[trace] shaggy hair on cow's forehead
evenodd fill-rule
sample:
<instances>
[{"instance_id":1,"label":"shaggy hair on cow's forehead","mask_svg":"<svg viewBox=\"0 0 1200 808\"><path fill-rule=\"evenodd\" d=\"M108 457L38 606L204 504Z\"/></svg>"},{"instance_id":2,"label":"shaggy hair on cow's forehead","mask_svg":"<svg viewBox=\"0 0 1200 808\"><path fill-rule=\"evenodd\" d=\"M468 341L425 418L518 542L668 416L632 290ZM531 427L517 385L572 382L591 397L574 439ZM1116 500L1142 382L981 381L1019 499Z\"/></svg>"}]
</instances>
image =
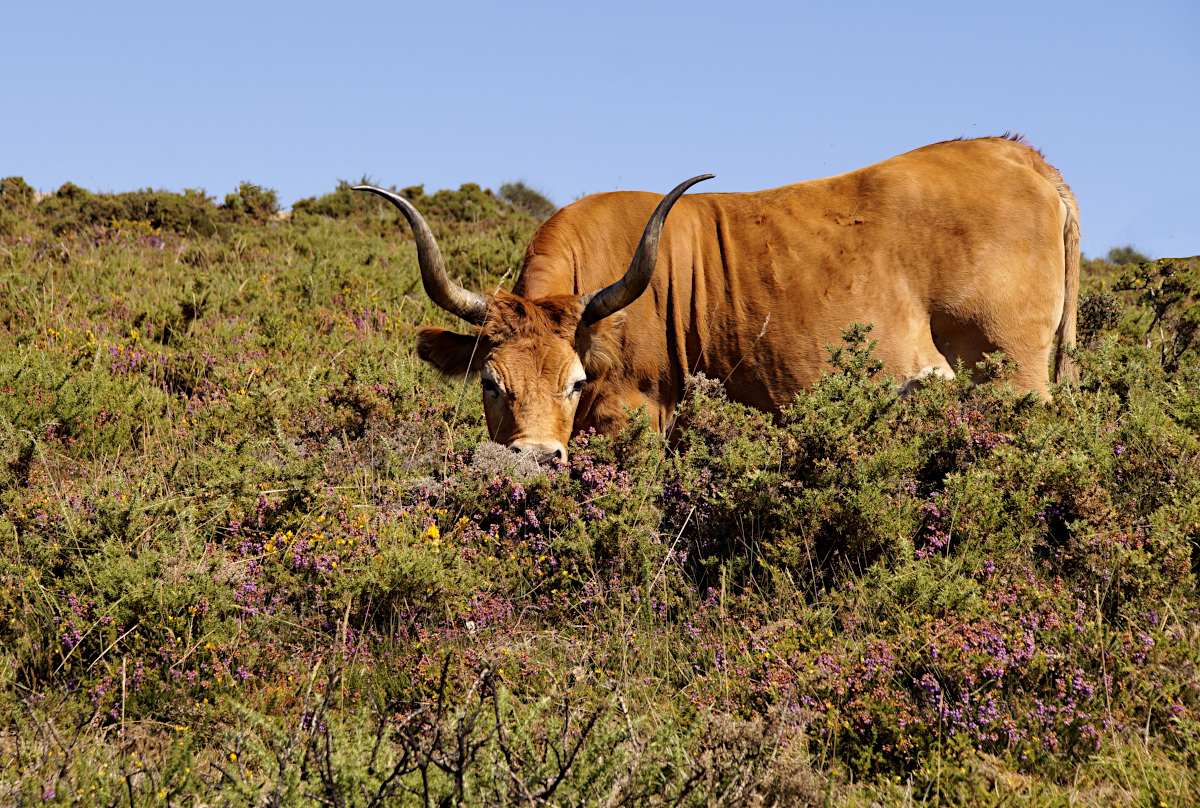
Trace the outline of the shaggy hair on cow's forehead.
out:
<instances>
[{"instance_id":1,"label":"shaggy hair on cow's forehead","mask_svg":"<svg viewBox=\"0 0 1200 808\"><path fill-rule=\"evenodd\" d=\"M581 324L583 305L579 297L571 295L552 296L533 300L499 290L489 306L486 319L480 330L480 335L490 348L512 340L529 339L545 345L548 336L561 338L581 355L587 374L594 375L605 372L620 361L620 341L626 314L621 310L590 326Z\"/></svg>"},{"instance_id":2,"label":"shaggy hair on cow's forehead","mask_svg":"<svg viewBox=\"0 0 1200 808\"><path fill-rule=\"evenodd\" d=\"M556 296L532 300L498 290L488 311L482 334L493 343L524 336L534 337L552 334L572 342L582 313L582 303L578 297L569 295Z\"/></svg>"}]
</instances>

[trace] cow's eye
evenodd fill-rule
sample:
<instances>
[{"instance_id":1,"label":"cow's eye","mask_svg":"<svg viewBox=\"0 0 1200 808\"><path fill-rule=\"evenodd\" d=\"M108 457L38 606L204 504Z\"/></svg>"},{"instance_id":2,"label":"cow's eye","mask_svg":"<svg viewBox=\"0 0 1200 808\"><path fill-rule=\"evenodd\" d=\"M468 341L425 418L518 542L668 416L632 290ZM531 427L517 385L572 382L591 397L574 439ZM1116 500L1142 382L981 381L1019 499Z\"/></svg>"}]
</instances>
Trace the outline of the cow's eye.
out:
<instances>
[{"instance_id":1,"label":"cow's eye","mask_svg":"<svg viewBox=\"0 0 1200 808\"><path fill-rule=\"evenodd\" d=\"M572 394L580 394L586 383L586 379L582 379L575 382L572 388Z\"/></svg>"},{"instance_id":2,"label":"cow's eye","mask_svg":"<svg viewBox=\"0 0 1200 808\"><path fill-rule=\"evenodd\" d=\"M481 379L483 389L486 394L494 396L499 394L499 387L493 380L486 378Z\"/></svg>"}]
</instances>

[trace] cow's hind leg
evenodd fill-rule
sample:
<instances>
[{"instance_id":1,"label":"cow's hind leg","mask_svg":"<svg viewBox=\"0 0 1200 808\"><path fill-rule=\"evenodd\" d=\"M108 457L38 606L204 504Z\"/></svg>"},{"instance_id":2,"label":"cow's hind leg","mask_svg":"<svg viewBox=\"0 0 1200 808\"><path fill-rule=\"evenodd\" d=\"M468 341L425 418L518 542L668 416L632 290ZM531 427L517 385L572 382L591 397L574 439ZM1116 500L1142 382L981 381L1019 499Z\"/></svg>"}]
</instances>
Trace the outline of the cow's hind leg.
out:
<instances>
[{"instance_id":1,"label":"cow's hind leg","mask_svg":"<svg viewBox=\"0 0 1200 808\"><path fill-rule=\"evenodd\" d=\"M986 371L978 365L986 354L1000 352L1015 370L1005 379L1017 389L1031 391L1045 401L1051 401L1048 371L1050 357L1054 347L1054 327L1058 324L1045 317L1040 324L1026 315L1015 313L1007 321L999 318L1007 327L985 327L972 322L963 322L949 316L934 316L931 325L937 349L952 367L960 359L978 383L986 380Z\"/></svg>"},{"instance_id":2,"label":"cow's hind leg","mask_svg":"<svg viewBox=\"0 0 1200 808\"><path fill-rule=\"evenodd\" d=\"M926 366L910 377L901 382L899 386L899 396L905 397L923 385L925 379L936 376L944 379L953 380L956 375L943 358L941 362Z\"/></svg>"},{"instance_id":3,"label":"cow's hind leg","mask_svg":"<svg viewBox=\"0 0 1200 808\"><path fill-rule=\"evenodd\" d=\"M1005 349L1004 345L1000 348L1004 353L1007 361L1014 365L1015 369L1008 379L1015 388L1032 392L1046 402L1053 401L1049 386L1050 360L1054 346L1052 337L1046 340L1044 345L1028 344L1028 340L1023 340Z\"/></svg>"},{"instance_id":4,"label":"cow's hind leg","mask_svg":"<svg viewBox=\"0 0 1200 808\"><path fill-rule=\"evenodd\" d=\"M913 317L911 324L900 345L904 346L904 355L900 357L891 365L899 379L899 393L903 398L924 384L925 380L934 377L952 380L955 376L953 357L945 355L937 345L934 331L930 325L927 317Z\"/></svg>"}]
</instances>

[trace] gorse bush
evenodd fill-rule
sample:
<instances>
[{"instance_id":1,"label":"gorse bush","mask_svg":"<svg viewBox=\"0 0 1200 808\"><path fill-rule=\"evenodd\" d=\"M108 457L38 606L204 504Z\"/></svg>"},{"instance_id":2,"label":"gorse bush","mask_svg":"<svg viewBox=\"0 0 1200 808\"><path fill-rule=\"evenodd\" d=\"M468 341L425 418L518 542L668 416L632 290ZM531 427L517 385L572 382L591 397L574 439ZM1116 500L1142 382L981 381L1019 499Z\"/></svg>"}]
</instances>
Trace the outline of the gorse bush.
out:
<instances>
[{"instance_id":1,"label":"gorse bush","mask_svg":"<svg viewBox=\"0 0 1200 808\"><path fill-rule=\"evenodd\" d=\"M442 190L427 196L422 185L403 189L400 193L426 216L445 223L468 223L475 224L500 222L511 218L521 212L488 190L482 189L474 183L466 183L457 191Z\"/></svg>"},{"instance_id":2,"label":"gorse bush","mask_svg":"<svg viewBox=\"0 0 1200 808\"><path fill-rule=\"evenodd\" d=\"M1200 322L1200 309L1197 305L1197 273L1200 269L1200 262L1195 259L1183 260L1166 259L1124 270L1114 284L1113 290L1131 292L1134 296L1139 316L1130 323L1139 333L1146 348L1157 347L1159 360L1164 369L1172 373L1177 372L1187 358L1193 358Z\"/></svg>"},{"instance_id":3,"label":"gorse bush","mask_svg":"<svg viewBox=\"0 0 1200 808\"><path fill-rule=\"evenodd\" d=\"M733 584L741 591L806 601L830 611L830 637L799 621L777 624L764 648L787 648L780 670L763 664L761 686L772 694L786 687L826 722L813 737L826 741L834 737L847 762L862 775L906 769L944 743L1048 767L1097 750L1129 721L1152 721L1143 690L1113 683L1114 668L1129 673L1157 654L1161 664L1192 670L1196 648L1184 621L1165 637L1160 632L1164 603L1193 603L1199 489L1187 471L1196 460L1196 435L1161 413L1164 400L1195 397L1194 383L1158 377L1159 389L1113 387L1097 380L1078 393L1064 390L1054 411L1000 389L934 382L900 402L888 384L846 370L865 365L861 333L853 332L833 373L802 395L779 426L753 416L749 429L718 402L696 393L687 403L695 424L684 433L680 466L695 469L690 453L703 446L702 485L688 492L694 541L729 536L745 560ZM1177 680L1171 708L1180 717L1195 703L1196 688ZM1168 733L1190 756L1196 747L1190 730ZM760 460L741 465L749 454L743 440L757 447ZM1147 363L1145 354L1125 361Z\"/></svg>"},{"instance_id":4,"label":"gorse bush","mask_svg":"<svg viewBox=\"0 0 1200 808\"><path fill-rule=\"evenodd\" d=\"M308 214L333 219L343 219L358 215L366 217L377 211L381 214L390 208L377 197L367 194L353 191L350 183L344 180L339 180L335 191L320 197L312 197L299 200L293 206L293 215ZM367 177L363 177L357 185L371 185L375 184Z\"/></svg>"},{"instance_id":5,"label":"gorse bush","mask_svg":"<svg viewBox=\"0 0 1200 808\"><path fill-rule=\"evenodd\" d=\"M498 194L500 198L527 212L539 220L543 220L549 217L559 208L541 193L520 181L512 183L507 183L501 186Z\"/></svg>"},{"instance_id":6,"label":"gorse bush","mask_svg":"<svg viewBox=\"0 0 1200 808\"><path fill-rule=\"evenodd\" d=\"M36 204L15 179L0 187L0 609L0 795L11 804L449 805L1186 804L1199 800L1200 631L1195 577L1200 570L1200 381L1191 326L1195 259L1092 266L1084 275L1077 387L1058 389L1050 406L1009 389L1003 355L986 360L994 384L932 379L903 398L879 371L869 325L854 325L829 352L828 373L776 420L727 400L719 380L693 377L669 442L636 413L619 436L576 435L567 464L532 468L487 440L476 386L445 383L414 358L415 328L446 317L422 295L411 238L391 207L340 182L334 193L297 204L290 220L273 219L274 196L247 183L224 208L205 198L213 229L145 218L133 207L103 218L123 195L93 195L71 186ZM537 219L471 184L457 191L402 190L432 221L452 271L473 288L494 289L519 262Z\"/></svg>"},{"instance_id":7,"label":"gorse bush","mask_svg":"<svg viewBox=\"0 0 1200 808\"><path fill-rule=\"evenodd\" d=\"M7 208L26 208L34 203L35 191L20 177L9 177L0 180L0 206Z\"/></svg>"},{"instance_id":8,"label":"gorse bush","mask_svg":"<svg viewBox=\"0 0 1200 808\"><path fill-rule=\"evenodd\" d=\"M1152 259L1136 250L1130 245L1110 249L1106 256L1107 262L1114 265L1122 265L1138 263L1147 263Z\"/></svg>"},{"instance_id":9,"label":"gorse bush","mask_svg":"<svg viewBox=\"0 0 1200 808\"><path fill-rule=\"evenodd\" d=\"M277 195L275 191L258 186L248 182L242 182L236 193L226 195L222 209L230 212L236 221L242 218L247 218L259 222L269 221L279 210Z\"/></svg>"},{"instance_id":10,"label":"gorse bush","mask_svg":"<svg viewBox=\"0 0 1200 808\"><path fill-rule=\"evenodd\" d=\"M145 222L153 228L180 234L213 235L223 218L214 201L203 192L189 189L182 194L148 190L117 194L94 194L68 182L51 196L43 200L34 208L40 225L55 235L82 234L88 231L109 226L114 222Z\"/></svg>"}]
</instances>

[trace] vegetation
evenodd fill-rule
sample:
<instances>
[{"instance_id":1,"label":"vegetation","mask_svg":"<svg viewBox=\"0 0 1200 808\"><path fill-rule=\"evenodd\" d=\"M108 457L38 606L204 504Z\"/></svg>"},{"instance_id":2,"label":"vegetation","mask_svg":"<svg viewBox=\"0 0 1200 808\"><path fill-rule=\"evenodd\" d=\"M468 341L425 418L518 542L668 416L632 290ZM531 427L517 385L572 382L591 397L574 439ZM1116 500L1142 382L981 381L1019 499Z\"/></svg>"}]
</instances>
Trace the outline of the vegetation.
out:
<instances>
[{"instance_id":1,"label":"vegetation","mask_svg":"<svg viewBox=\"0 0 1200 808\"><path fill-rule=\"evenodd\" d=\"M414 357L414 330L427 320L448 324L422 293L411 239L388 205L340 187L275 219L273 195L246 183L224 207L197 193L90 194L71 185L38 203L22 181L0 183L0 802L24 805L1055 805L1181 805L1200 801L1200 598L1200 365L1194 342L1198 259L1085 267L1077 388L1061 388L1049 407L1005 387L1003 356L989 360L996 385L934 379L903 401L876 371L868 326L853 326L831 351L830 374L777 422L725 400L715 381L694 378L674 448L636 419L619 437L577 436L569 464L548 470L524 467L486 439L476 387L442 382ZM472 289L510 283L538 219L501 197L469 184L458 191L402 190L430 216L453 272Z\"/></svg>"},{"instance_id":2,"label":"vegetation","mask_svg":"<svg viewBox=\"0 0 1200 808\"><path fill-rule=\"evenodd\" d=\"M236 193L226 195L223 208L231 212L235 220L243 220L248 219L259 222L265 222L274 217L279 211L276 192L247 182L243 182Z\"/></svg>"},{"instance_id":3,"label":"vegetation","mask_svg":"<svg viewBox=\"0 0 1200 808\"><path fill-rule=\"evenodd\" d=\"M499 197L520 209L541 220L548 218L557 210L557 206L538 191L528 186L522 180L512 183L507 183L501 186L499 192Z\"/></svg>"},{"instance_id":4,"label":"vegetation","mask_svg":"<svg viewBox=\"0 0 1200 808\"><path fill-rule=\"evenodd\" d=\"M1146 263L1152 259L1137 251L1130 244L1125 246L1113 248L1107 254L1106 259L1110 264L1121 265L1135 263Z\"/></svg>"}]
</instances>

